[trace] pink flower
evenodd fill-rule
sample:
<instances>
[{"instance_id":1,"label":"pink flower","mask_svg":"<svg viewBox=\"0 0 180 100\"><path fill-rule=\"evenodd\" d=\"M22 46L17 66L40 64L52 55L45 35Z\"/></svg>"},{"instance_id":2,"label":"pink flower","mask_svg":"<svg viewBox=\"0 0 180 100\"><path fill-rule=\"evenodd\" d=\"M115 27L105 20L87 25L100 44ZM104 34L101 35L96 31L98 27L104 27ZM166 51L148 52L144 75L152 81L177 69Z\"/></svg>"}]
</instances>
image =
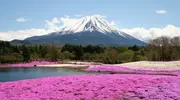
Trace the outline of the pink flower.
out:
<instances>
[{"instance_id":1,"label":"pink flower","mask_svg":"<svg viewBox=\"0 0 180 100\"><path fill-rule=\"evenodd\" d=\"M137 100L141 99L146 100L158 99L159 100L180 99L180 89L179 91L180 85L180 77L178 76L163 76L141 75L131 75L116 74L112 75L86 75L72 76L54 77L50 77L34 79L25 80L13 82L1 82L0 85L0 100L15 100L13 99L22 100L50 100L48 99L57 100L94 100L92 99L99 100L116 100L120 99Z\"/></svg>"}]
</instances>

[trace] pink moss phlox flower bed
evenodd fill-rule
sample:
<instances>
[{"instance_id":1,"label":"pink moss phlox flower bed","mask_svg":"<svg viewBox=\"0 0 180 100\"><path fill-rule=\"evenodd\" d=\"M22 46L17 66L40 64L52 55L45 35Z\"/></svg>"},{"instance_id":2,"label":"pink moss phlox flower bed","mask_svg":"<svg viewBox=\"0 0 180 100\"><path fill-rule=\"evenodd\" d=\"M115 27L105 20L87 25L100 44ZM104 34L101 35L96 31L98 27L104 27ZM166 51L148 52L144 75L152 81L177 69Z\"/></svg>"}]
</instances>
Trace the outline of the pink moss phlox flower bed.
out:
<instances>
[{"instance_id":1,"label":"pink moss phlox flower bed","mask_svg":"<svg viewBox=\"0 0 180 100\"><path fill-rule=\"evenodd\" d=\"M109 65L93 65L95 66L91 66L88 68L84 70L87 71L93 71L108 72L120 72L127 73L125 72L129 73L133 73L144 74L162 74L165 75L163 74L171 75L169 74L174 75L180 75L180 71L176 70L178 71L165 71L161 70L161 71L148 70L144 69L145 70L139 69L133 69L127 68L123 66L119 66Z\"/></svg>"},{"instance_id":2,"label":"pink moss phlox flower bed","mask_svg":"<svg viewBox=\"0 0 180 100\"><path fill-rule=\"evenodd\" d=\"M25 80L13 82L4 82L0 83L0 100L156 100L180 100L180 77L172 76L163 76L141 75L120 75L115 74L111 75L86 75L72 76L54 77L50 77L35 79Z\"/></svg>"},{"instance_id":3,"label":"pink moss phlox flower bed","mask_svg":"<svg viewBox=\"0 0 180 100\"><path fill-rule=\"evenodd\" d=\"M4 67L2 66L9 67L33 67L35 65L44 65L57 64L57 62L43 61L31 61L33 62L26 63L22 63L12 64L0 65L0 66Z\"/></svg>"}]
</instances>

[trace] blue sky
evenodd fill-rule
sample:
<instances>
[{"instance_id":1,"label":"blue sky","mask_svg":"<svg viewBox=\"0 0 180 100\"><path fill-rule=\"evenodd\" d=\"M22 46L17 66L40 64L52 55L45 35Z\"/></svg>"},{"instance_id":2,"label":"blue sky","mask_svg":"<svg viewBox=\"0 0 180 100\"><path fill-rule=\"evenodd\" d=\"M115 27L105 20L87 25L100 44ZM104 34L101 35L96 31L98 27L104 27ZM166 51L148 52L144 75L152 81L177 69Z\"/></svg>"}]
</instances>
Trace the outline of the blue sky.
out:
<instances>
[{"instance_id":1,"label":"blue sky","mask_svg":"<svg viewBox=\"0 0 180 100\"><path fill-rule=\"evenodd\" d=\"M163 28L167 26L168 25L173 25L177 27L179 27L180 26L179 21L180 23L180 6L179 8L180 1L178 0L122 0L1 0L0 7L0 15L1 13L0 20L0 32L14 31L21 30L32 29L30 28L37 29L43 29L45 26L45 20L51 20L55 17L60 18L66 15L70 16L71 17L77 17L74 15L84 15L82 16L97 14L103 15L107 16L107 19L112 21L113 20L119 28L143 28L147 29L152 28ZM24 18L24 22L19 22L17 21L18 17L22 21L22 18ZM157 11L161 12L159 13L155 12Z\"/></svg>"}]
</instances>

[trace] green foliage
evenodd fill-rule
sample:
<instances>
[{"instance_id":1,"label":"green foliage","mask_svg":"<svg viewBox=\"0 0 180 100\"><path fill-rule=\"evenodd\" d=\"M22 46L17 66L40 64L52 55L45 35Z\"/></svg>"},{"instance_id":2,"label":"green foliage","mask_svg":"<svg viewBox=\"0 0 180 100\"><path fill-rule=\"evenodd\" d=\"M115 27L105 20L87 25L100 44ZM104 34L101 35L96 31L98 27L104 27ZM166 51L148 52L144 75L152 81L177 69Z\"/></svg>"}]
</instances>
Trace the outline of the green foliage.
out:
<instances>
[{"instance_id":1,"label":"green foliage","mask_svg":"<svg viewBox=\"0 0 180 100\"><path fill-rule=\"evenodd\" d=\"M60 59L65 60L69 60L74 58L76 56L74 54L69 52L70 51L63 51L65 52L61 52L60 57Z\"/></svg>"},{"instance_id":2,"label":"green foliage","mask_svg":"<svg viewBox=\"0 0 180 100\"><path fill-rule=\"evenodd\" d=\"M77 60L83 60L84 51L82 47L80 46L76 46L74 50L75 58Z\"/></svg>"},{"instance_id":3,"label":"green foliage","mask_svg":"<svg viewBox=\"0 0 180 100\"><path fill-rule=\"evenodd\" d=\"M132 50L127 50L129 51L123 52L124 53L120 54L120 58L122 61L123 62L130 62L132 59L133 55L134 55Z\"/></svg>"},{"instance_id":4,"label":"green foliage","mask_svg":"<svg viewBox=\"0 0 180 100\"><path fill-rule=\"evenodd\" d=\"M22 62L23 60L23 56L21 54L15 53L11 53L13 54L2 56L0 56L0 63L13 63Z\"/></svg>"},{"instance_id":5,"label":"green foliage","mask_svg":"<svg viewBox=\"0 0 180 100\"><path fill-rule=\"evenodd\" d=\"M147 57L145 56L143 56L142 52L138 51L137 51L133 52L133 53L131 61L134 61L132 62L137 61L142 61L147 60Z\"/></svg>"},{"instance_id":6,"label":"green foliage","mask_svg":"<svg viewBox=\"0 0 180 100\"><path fill-rule=\"evenodd\" d=\"M128 48L126 47L115 47L115 48L118 53L122 53L128 51Z\"/></svg>"},{"instance_id":7,"label":"green foliage","mask_svg":"<svg viewBox=\"0 0 180 100\"><path fill-rule=\"evenodd\" d=\"M160 37L158 38L153 40L149 45L145 46L136 46L136 45L129 47L113 46L115 47L108 46L108 47L89 45L85 46L77 45L73 45L67 44L63 46L51 45L17 45L19 46L12 45L8 42L0 41L0 63L11 63L24 62L32 60L47 60L51 61L66 60L81 60L99 62L111 64L127 62L144 60L157 61L165 61L176 60L180 60L180 37L176 37L171 39L167 37Z\"/></svg>"},{"instance_id":8,"label":"green foliage","mask_svg":"<svg viewBox=\"0 0 180 100\"><path fill-rule=\"evenodd\" d=\"M30 60L30 56L27 48L24 44L22 47L22 51L23 61L27 62L28 61Z\"/></svg>"},{"instance_id":9,"label":"green foliage","mask_svg":"<svg viewBox=\"0 0 180 100\"><path fill-rule=\"evenodd\" d=\"M139 47L135 45L131 47L129 47L129 50L135 51L139 51Z\"/></svg>"},{"instance_id":10,"label":"green foliage","mask_svg":"<svg viewBox=\"0 0 180 100\"><path fill-rule=\"evenodd\" d=\"M40 60L40 55L35 52L30 55L30 59L33 61L34 60Z\"/></svg>"},{"instance_id":11,"label":"green foliage","mask_svg":"<svg viewBox=\"0 0 180 100\"><path fill-rule=\"evenodd\" d=\"M93 59L93 55L92 57L93 54L89 53L85 53L83 57L83 59L90 61L94 60Z\"/></svg>"},{"instance_id":12,"label":"green foliage","mask_svg":"<svg viewBox=\"0 0 180 100\"><path fill-rule=\"evenodd\" d=\"M52 61L57 61L59 58L60 53L59 52L59 48L58 50L57 46L53 45L51 45L48 47L47 54L45 56L46 59Z\"/></svg>"}]
</instances>

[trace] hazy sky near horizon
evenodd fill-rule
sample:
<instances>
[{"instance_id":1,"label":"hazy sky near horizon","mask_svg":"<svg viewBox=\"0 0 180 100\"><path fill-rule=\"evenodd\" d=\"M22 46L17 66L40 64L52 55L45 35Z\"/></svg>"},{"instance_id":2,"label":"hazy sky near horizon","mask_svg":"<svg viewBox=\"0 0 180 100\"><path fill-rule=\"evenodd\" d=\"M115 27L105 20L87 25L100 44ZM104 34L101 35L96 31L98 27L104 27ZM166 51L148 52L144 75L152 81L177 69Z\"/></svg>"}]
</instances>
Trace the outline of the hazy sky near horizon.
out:
<instances>
[{"instance_id":1,"label":"hazy sky near horizon","mask_svg":"<svg viewBox=\"0 0 180 100\"><path fill-rule=\"evenodd\" d=\"M0 7L0 14L1 12L0 21L0 40L24 39L24 38L35 35L39 35L46 34L54 29L57 25L62 26L65 22L70 22L81 17L86 16L97 14L105 16L108 21L113 22L117 26L126 32L142 40L153 37L159 36L164 34L167 35L172 35L176 36L180 34L180 6L179 8L180 1L178 0L120 0L1 0ZM52 21L57 21L55 23Z\"/></svg>"}]
</instances>

